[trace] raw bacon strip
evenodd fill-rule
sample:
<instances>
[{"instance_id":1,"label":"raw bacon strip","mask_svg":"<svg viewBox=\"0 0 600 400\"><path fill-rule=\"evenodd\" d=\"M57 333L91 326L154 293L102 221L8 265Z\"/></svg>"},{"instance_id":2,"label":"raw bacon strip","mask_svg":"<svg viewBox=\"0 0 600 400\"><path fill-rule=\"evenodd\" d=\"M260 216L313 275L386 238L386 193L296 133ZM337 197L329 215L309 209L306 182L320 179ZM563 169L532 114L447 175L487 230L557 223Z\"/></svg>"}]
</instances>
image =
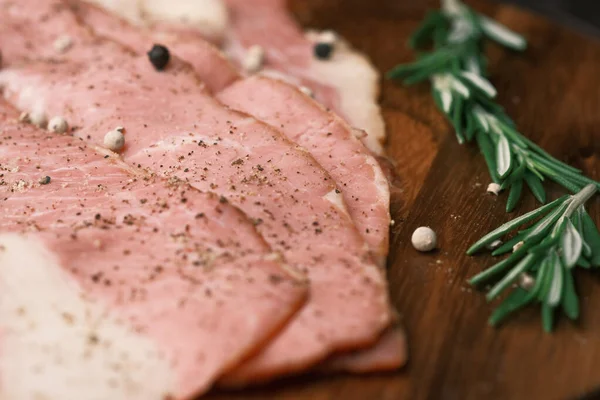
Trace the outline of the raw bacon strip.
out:
<instances>
[{"instance_id":1,"label":"raw bacon strip","mask_svg":"<svg viewBox=\"0 0 600 400\"><path fill-rule=\"evenodd\" d=\"M147 167L166 176L177 176L197 188L213 190L226 197L253 218L259 230L274 249L282 251L290 264L307 272L311 281L311 300L278 338L259 354L261 370L251 379L269 379L277 375L302 370L321 360L333 351L356 348L373 343L390 321L390 315L386 284L377 267L372 263L368 248L350 219L332 179L306 152L287 141L276 130L245 115L225 108L206 93L190 69L174 58L165 72L156 72L145 57L135 57L115 44L78 33L79 42L71 50L52 61L29 62L26 66L11 61L12 68L0 72L0 84L5 85L8 97L23 109L41 108L49 115L63 114L71 124L81 127L75 134L92 142L101 143L104 133L118 125L126 128L125 161ZM38 11L45 2L26 0L18 3L26 17L14 34L29 35L44 47L47 36L36 38L30 27L67 16L60 12L46 13L40 20ZM49 25L76 29L73 21ZM0 36L1 46L10 46L10 41Z\"/></svg>"},{"instance_id":2,"label":"raw bacon strip","mask_svg":"<svg viewBox=\"0 0 600 400\"><path fill-rule=\"evenodd\" d=\"M237 82L216 96L224 103L241 111L246 112L263 121L280 129L288 138L306 149L331 175L342 192L352 218L372 250L380 265L384 266L388 251L390 218L389 207L389 185L377 161L353 134L350 128L336 115L325 110L307 96L291 86L279 81L262 77L251 77Z\"/></svg>"},{"instance_id":3,"label":"raw bacon strip","mask_svg":"<svg viewBox=\"0 0 600 400\"><path fill-rule=\"evenodd\" d=\"M273 257L271 251L244 214L212 193L202 193L175 179L167 182L139 168L131 168L110 152L97 153L75 138L46 132L18 122L16 113L0 102L0 197L1 205L0 231L24 236L3 236L0 240L0 330L2 336L0 398L163 399L169 394L178 399L190 398L207 390L218 375L241 362L278 331L302 304L307 286L291 276Z\"/></svg>"}]
</instances>

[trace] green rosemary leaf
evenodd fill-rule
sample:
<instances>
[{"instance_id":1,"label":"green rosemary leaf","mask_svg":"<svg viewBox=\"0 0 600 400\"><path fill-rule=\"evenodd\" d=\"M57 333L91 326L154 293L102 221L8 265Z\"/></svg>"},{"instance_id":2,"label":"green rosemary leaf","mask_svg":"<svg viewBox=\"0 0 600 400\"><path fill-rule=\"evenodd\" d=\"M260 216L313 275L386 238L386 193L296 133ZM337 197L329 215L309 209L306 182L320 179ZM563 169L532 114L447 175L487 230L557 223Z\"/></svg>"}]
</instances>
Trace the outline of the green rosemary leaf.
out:
<instances>
[{"instance_id":1,"label":"green rosemary leaf","mask_svg":"<svg viewBox=\"0 0 600 400\"><path fill-rule=\"evenodd\" d=\"M448 24L447 20L444 14L438 11L430 11L425 18L423 22L411 36L409 39L409 46L414 49L421 48L427 45L427 43L433 39L433 35L435 28L441 24Z\"/></svg>"},{"instance_id":2,"label":"green rosemary leaf","mask_svg":"<svg viewBox=\"0 0 600 400\"><path fill-rule=\"evenodd\" d=\"M484 283L492 280L500 274L523 258L524 255L526 255L530 247L531 246L527 244L526 243L508 257L502 261L483 271L471 278L468 282L474 286L478 286Z\"/></svg>"},{"instance_id":3,"label":"green rosemary leaf","mask_svg":"<svg viewBox=\"0 0 600 400\"><path fill-rule=\"evenodd\" d=\"M582 214L584 210L584 207L579 207L576 213L574 213L571 219L575 228L580 234L584 233L582 218ZM586 259L590 259L592 255L592 251L589 245L584 237L582 237L582 257L585 257Z\"/></svg>"},{"instance_id":4,"label":"green rosemary leaf","mask_svg":"<svg viewBox=\"0 0 600 400\"><path fill-rule=\"evenodd\" d=\"M509 137L513 142L523 149L527 149L528 146L526 142L522 139L522 135L518 133L516 129L508 123L505 119L501 118L497 118L500 123L500 127L505 135ZM502 112L498 114L504 117L505 113Z\"/></svg>"},{"instance_id":5,"label":"green rosemary leaf","mask_svg":"<svg viewBox=\"0 0 600 400\"><path fill-rule=\"evenodd\" d=\"M473 245L467 252L467 254L471 255L487 245L498 239L515 228L537 219L537 218L546 214L564 204L568 200L569 196L566 195L552 202L504 224L495 230L489 233Z\"/></svg>"},{"instance_id":6,"label":"green rosemary leaf","mask_svg":"<svg viewBox=\"0 0 600 400\"><path fill-rule=\"evenodd\" d=\"M421 83L430 79L434 75L444 70L444 66L432 66L434 67L425 68L415 71L411 74L406 75L403 80L403 85L408 86L416 84Z\"/></svg>"},{"instance_id":7,"label":"green rosemary leaf","mask_svg":"<svg viewBox=\"0 0 600 400\"><path fill-rule=\"evenodd\" d=\"M535 263L539 259L533 254L528 254L503 278L487 293L486 298L489 302L495 298L503 291L518 279L521 274L528 271Z\"/></svg>"},{"instance_id":8,"label":"green rosemary leaf","mask_svg":"<svg viewBox=\"0 0 600 400\"><path fill-rule=\"evenodd\" d=\"M465 85L458 79L452 77L451 80L452 89L466 99L470 97L471 96L471 92L469 88Z\"/></svg>"},{"instance_id":9,"label":"green rosemary leaf","mask_svg":"<svg viewBox=\"0 0 600 400\"><path fill-rule=\"evenodd\" d=\"M531 302L533 298L529 292L521 288L517 288L509 294L506 298L495 310L489 318L488 323L492 326L498 326L506 317L522 308Z\"/></svg>"},{"instance_id":10,"label":"green rosemary leaf","mask_svg":"<svg viewBox=\"0 0 600 400\"><path fill-rule=\"evenodd\" d=\"M450 30L450 22L446 19L444 19L443 23L438 24L433 32L433 36L434 48L439 49L446 45L448 41L448 37Z\"/></svg>"},{"instance_id":11,"label":"green rosemary leaf","mask_svg":"<svg viewBox=\"0 0 600 400\"><path fill-rule=\"evenodd\" d=\"M553 252L551 252L542 260L540 266L536 280L537 291L535 293L536 298L540 301L544 301L548 295L550 287L553 273L554 260L552 256Z\"/></svg>"},{"instance_id":12,"label":"green rosemary leaf","mask_svg":"<svg viewBox=\"0 0 600 400\"><path fill-rule=\"evenodd\" d=\"M573 225L570 219L566 218L566 228L562 236L562 251L563 261L566 267L570 268L574 267L581 255L582 251L582 240L580 235Z\"/></svg>"},{"instance_id":13,"label":"green rosemary leaf","mask_svg":"<svg viewBox=\"0 0 600 400\"><path fill-rule=\"evenodd\" d=\"M562 186L573 193L576 193L581 190L583 185L580 183L573 182L571 179L567 178L553 170L548 168L544 165L536 164L536 168L546 175L549 178Z\"/></svg>"},{"instance_id":14,"label":"green rosemary leaf","mask_svg":"<svg viewBox=\"0 0 600 400\"><path fill-rule=\"evenodd\" d=\"M510 30L504 26L484 16L480 16L480 20L481 28L486 36L504 46L511 49L521 51L527 47L527 42L522 36Z\"/></svg>"},{"instance_id":15,"label":"green rosemary leaf","mask_svg":"<svg viewBox=\"0 0 600 400\"><path fill-rule=\"evenodd\" d=\"M564 283L563 267L561 264L560 260L556 259L552 266L552 276L551 283L546 301L548 305L554 307L560 304L561 299L563 291L563 281Z\"/></svg>"},{"instance_id":16,"label":"green rosemary leaf","mask_svg":"<svg viewBox=\"0 0 600 400\"><path fill-rule=\"evenodd\" d=\"M439 110L443 112L443 108L441 96L438 90L436 90L433 86L432 89L432 96L436 105L437 106Z\"/></svg>"},{"instance_id":17,"label":"green rosemary leaf","mask_svg":"<svg viewBox=\"0 0 600 400\"><path fill-rule=\"evenodd\" d=\"M459 143L462 144L465 142L465 138L463 134L463 116L464 100L460 96L456 96L454 103L453 114L452 120L456 135Z\"/></svg>"},{"instance_id":18,"label":"green rosemary leaf","mask_svg":"<svg viewBox=\"0 0 600 400\"><path fill-rule=\"evenodd\" d=\"M578 260L576 264L578 267L586 269L591 269L592 266L590 262L582 255Z\"/></svg>"},{"instance_id":19,"label":"green rosemary leaf","mask_svg":"<svg viewBox=\"0 0 600 400\"><path fill-rule=\"evenodd\" d=\"M553 329L554 319L554 308L549 305L543 302L542 307L542 320L543 328L546 333L551 333Z\"/></svg>"},{"instance_id":20,"label":"green rosemary leaf","mask_svg":"<svg viewBox=\"0 0 600 400\"><path fill-rule=\"evenodd\" d=\"M478 89L488 97L492 98L496 97L497 93L495 88L488 80L481 76L472 72L468 71L464 71L461 73L461 77L472 86Z\"/></svg>"},{"instance_id":21,"label":"green rosemary leaf","mask_svg":"<svg viewBox=\"0 0 600 400\"><path fill-rule=\"evenodd\" d=\"M583 185L590 184L600 185L593 180L562 166L562 164L551 160L546 159L536 154L532 154L531 157L538 165L540 164L545 166L549 169L560 175L570 179Z\"/></svg>"},{"instance_id":22,"label":"green rosemary leaf","mask_svg":"<svg viewBox=\"0 0 600 400\"><path fill-rule=\"evenodd\" d=\"M496 159L492 142L488 135L484 131L477 130L475 137L479 147L483 155L487 165L492 181L496 183L500 182L500 178L498 177L496 165Z\"/></svg>"},{"instance_id":23,"label":"green rosemary leaf","mask_svg":"<svg viewBox=\"0 0 600 400\"><path fill-rule=\"evenodd\" d=\"M475 136L476 128L476 123L474 118L470 112L466 112L466 121L465 136L467 140L467 141L471 142Z\"/></svg>"},{"instance_id":24,"label":"green rosemary leaf","mask_svg":"<svg viewBox=\"0 0 600 400\"><path fill-rule=\"evenodd\" d=\"M563 311L570 319L575 320L579 317L579 300L576 292L573 278L572 271L568 270L564 270L564 280L562 300L561 303Z\"/></svg>"},{"instance_id":25,"label":"green rosemary leaf","mask_svg":"<svg viewBox=\"0 0 600 400\"><path fill-rule=\"evenodd\" d=\"M496 154L497 170L499 178L501 179L505 178L510 171L512 167L512 154L509 143L505 136L501 135L499 139L496 149Z\"/></svg>"},{"instance_id":26,"label":"green rosemary leaf","mask_svg":"<svg viewBox=\"0 0 600 400\"><path fill-rule=\"evenodd\" d=\"M521 135L521 139L526 143L528 147L535 151L538 155L550 161L552 161L573 172L577 173L581 173L581 170L564 163L552 156L532 141L526 137Z\"/></svg>"},{"instance_id":27,"label":"green rosemary leaf","mask_svg":"<svg viewBox=\"0 0 600 400\"><path fill-rule=\"evenodd\" d=\"M518 243L523 241L526 236L530 233L532 229L527 229L522 231L517 234L511 239L503 244L491 253L496 257L507 253L513 251L514 248Z\"/></svg>"},{"instance_id":28,"label":"green rosemary leaf","mask_svg":"<svg viewBox=\"0 0 600 400\"><path fill-rule=\"evenodd\" d=\"M585 209L580 217L582 217L583 233L585 239L589 245L591 249L592 253L590 260L591 264L596 267L600 267L600 233L594 222Z\"/></svg>"},{"instance_id":29,"label":"green rosemary leaf","mask_svg":"<svg viewBox=\"0 0 600 400\"><path fill-rule=\"evenodd\" d=\"M528 186L535 197L540 203L544 204L546 201L546 193L543 186L542 181L536 176L528 171L524 173L524 178Z\"/></svg>"},{"instance_id":30,"label":"green rosemary leaf","mask_svg":"<svg viewBox=\"0 0 600 400\"><path fill-rule=\"evenodd\" d=\"M482 109L484 111L490 114L495 116L497 115L504 114L504 108L500 105L495 102L479 91L473 91L472 96L477 102Z\"/></svg>"},{"instance_id":31,"label":"green rosemary leaf","mask_svg":"<svg viewBox=\"0 0 600 400\"><path fill-rule=\"evenodd\" d=\"M525 242L533 242L537 243L553 229L553 227L561 232L562 232L561 224L555 225L562 217L571 202L566 201L533 226L531 230L524 239Z\"/></svg>"},{"instance_id":32,"label":"green rosemary leaf","mask_svg":"<svg viewBox=\"0 0 600 400\"><path fill-rule=\"evenodd\" d=\"M511 186L510 192L507 200L506 209L507 212L512 212L516 206L516 205L521 197L523 185L523 180L516 180Z\"/></svg>"},{"instance_id":33,"label":"green rosemary leaf","mask_svg":"<svg viewBox=\"0 0 600 400\"><path fill-rule=\"evenodd\" d=\"M526 163L525 163L518 161L518 166L512 170L510 174L504 181L501 186L503 190L504 189L511 186L518 181L522 181L527 166Z\"/></svg>"}]
</instances>

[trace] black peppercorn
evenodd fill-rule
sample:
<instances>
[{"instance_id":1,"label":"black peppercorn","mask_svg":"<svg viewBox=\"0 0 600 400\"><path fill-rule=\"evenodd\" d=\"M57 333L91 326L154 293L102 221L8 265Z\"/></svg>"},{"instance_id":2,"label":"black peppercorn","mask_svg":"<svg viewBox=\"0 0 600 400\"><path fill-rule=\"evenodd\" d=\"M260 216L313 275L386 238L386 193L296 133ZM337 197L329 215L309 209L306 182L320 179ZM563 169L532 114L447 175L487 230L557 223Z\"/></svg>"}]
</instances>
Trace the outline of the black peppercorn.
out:
<instances>
[{"instance_id":1,"label":"black peppercorn","mask_svg":"<svg viewBox=\"0 0 600 400\"><path fill-rule=\"evenodd\" d=\"M39 183L42 185L46 185L50 183L51 179L51 177L49 176L45 176L41 178L40 177Z\"/></svg>"},{"instance_id":2,"label":"black peppercorn","mask_svg":"<svg viewBox=\"0 0 600 400\"><path fill-rule=\"evenodd\" d=\"M170 54L168 49L164 45L155 44L149 52L147 53L150 61L157 71L162 71L166 67L170 59Z\"/></svg>"},{"instance_id":3,"label":"black peppercorn","mask_svg":"<svg viewBox=\"0 0 600 400\"><path fill-rule=\"evenodd\" d=\"M334 48L332 43L319 42L321 43L316 43L314 47L314 53L315 57L322 60L326 60L330 59L331 56Z\"/></svg>"}]
</instances>

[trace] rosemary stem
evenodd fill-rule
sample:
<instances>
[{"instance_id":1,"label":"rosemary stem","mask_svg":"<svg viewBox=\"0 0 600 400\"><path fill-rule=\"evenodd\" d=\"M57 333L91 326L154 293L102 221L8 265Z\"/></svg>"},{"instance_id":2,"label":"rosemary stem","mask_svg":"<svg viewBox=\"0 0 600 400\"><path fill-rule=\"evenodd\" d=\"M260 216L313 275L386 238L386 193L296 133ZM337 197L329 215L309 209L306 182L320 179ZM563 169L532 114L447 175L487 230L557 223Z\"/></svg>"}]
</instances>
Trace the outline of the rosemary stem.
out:
<instances>
[{"instance_id":1,"label":"rosemary stem","mask_svg":"<svg viewBox=\"0 0 600 400\"><path fill-rule=\"evenodd\" d=\"M575 211L581 206L585 204L598 190L596 184L589 184L583 188L580 192L572 196L570 202L569 206L566 210L564 214L565 217L570 218Z\"/></svg>"}]
</instances>

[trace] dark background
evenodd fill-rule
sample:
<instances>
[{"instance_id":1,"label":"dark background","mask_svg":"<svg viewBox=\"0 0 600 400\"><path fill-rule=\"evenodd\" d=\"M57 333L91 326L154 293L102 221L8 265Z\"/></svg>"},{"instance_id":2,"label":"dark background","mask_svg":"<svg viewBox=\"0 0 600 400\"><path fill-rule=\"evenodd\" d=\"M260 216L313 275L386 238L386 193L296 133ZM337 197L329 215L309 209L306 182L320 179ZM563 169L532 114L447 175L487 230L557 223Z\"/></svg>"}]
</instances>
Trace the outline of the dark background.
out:
<instances>
[{"instance_id":1,"label":"dark background","mask_svg":"<svg viewBox=\"0 0 600 400\"><path fill-rule=\"evenodd\" d=\"M600 0L502 0L502 2L516 4L528 8L546 15L560 23L573 27L586 34L600 36Z\"/></svg>"}]
</instances>

